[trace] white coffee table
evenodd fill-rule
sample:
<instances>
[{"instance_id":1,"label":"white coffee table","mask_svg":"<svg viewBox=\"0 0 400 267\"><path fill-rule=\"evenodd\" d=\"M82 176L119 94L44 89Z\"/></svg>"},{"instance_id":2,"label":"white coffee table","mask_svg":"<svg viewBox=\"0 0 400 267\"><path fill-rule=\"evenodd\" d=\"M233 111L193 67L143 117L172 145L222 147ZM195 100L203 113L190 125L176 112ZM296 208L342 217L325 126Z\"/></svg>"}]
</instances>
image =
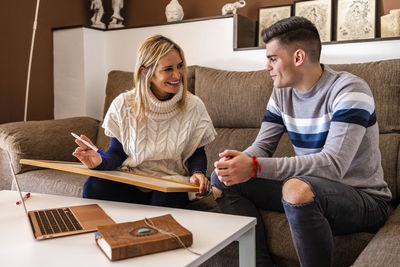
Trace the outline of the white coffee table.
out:
<instances>
[{"instance_id":1,"label":"white coffee table","mask_svg":"<svg viewBox=\"0 0 400 267\"><path fill-rule=\"evenodd\" d=\"M166 214L171 214L181 224L192 232L194 241L191 249L203 255L197 256L184 249L178 249L119 261L111 262L105 257L95 243L93 233L83 234L40 241L34 240L22 206L17 206L18 195L16 191L2 190L0 194L0 266L69 266L141 266L197 266L205 261L235 240L239 241L239 258L240 266L255 266L255 231L256 219L251 217L237 216L223 214L177 209L87 199L32 193L32 197L26 201L28 210L59 207L82 204L95 203L99 204L109 216L117 222L133 221Z\"/></svg>"}]
</instances>

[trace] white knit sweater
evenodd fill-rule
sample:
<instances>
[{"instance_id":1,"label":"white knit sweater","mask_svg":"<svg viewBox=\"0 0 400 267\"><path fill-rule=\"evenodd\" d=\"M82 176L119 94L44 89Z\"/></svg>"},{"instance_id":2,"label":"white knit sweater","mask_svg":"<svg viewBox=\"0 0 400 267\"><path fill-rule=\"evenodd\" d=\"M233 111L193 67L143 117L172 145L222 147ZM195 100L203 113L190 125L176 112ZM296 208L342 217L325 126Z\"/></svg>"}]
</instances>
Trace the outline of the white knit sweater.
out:
<instances>
[{"instance_id":1,"label":"white knit sweater","mask_svg":"<svg viewBox=\"0 0 400 267\"><path fill-rule=\"evenodd\" d=\"M151 93L150 106L150 110L146 112L147 122L137 121L129 109L129 101L133 101L133 91L126 92L119 95L112 103L104 119L103 127L107 136L114 137L120 141L128 158L123 162L122 167L127 168L133 171L166 178L187 182L189 181L189 174L186 162L188 158L192 155L197 148L204 146L215 139L216 133L211 120L202 101L196 96L188 92L185 107L183 112L177 108L177 102L182 98L182 88L172 99L165 101L160 101Z\"/></svg>"}]
</instances>

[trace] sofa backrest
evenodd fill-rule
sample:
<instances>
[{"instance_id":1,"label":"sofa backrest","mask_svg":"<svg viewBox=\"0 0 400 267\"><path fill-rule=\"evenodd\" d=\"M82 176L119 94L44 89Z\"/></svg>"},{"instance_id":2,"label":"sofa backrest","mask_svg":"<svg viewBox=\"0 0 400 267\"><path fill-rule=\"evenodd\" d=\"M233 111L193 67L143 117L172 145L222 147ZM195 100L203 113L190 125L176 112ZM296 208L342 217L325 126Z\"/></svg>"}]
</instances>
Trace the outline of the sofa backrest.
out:
<instances>
[{"instance_id":1,"label":"sofa backrest","mask_svg":"<svg viewBox=\"0 0 400 267\"><path fill-rule=\"evenodd\" d=\"M195 66L195 84L194 88L195 94L203 100L216 128L224 140L218 138L211 146L207 147L211 154L207 153L209 158L209 168L213 168L213 161L217 159L214 154L226 148L240 148L245 143L250 144L254 138L254 133L238 131L234 132L221 131L217 128L258 128L261 123L269 97L272 91L273 83L266 70L245 72L227 71ZM333 69L340 71L347 71L364 79L370 86L375 99L377 117L380 129L380 148L382 155L382 163L386 180L393 195L393 202L399 202L400 190L400 157L399 153L400 147L400 59L366 63L330 65ZM290 145L290 141L285 134L275 153L274 156L292 155L293 151ZM236 136L241 140L226 140ZM221 145L226 147L217 147Z\"/></svg>"},{"instance_id":2,"label":"sofa backrest","mask_svg":"<svg viewBox=\"0 0 400 267\"><path fill-rule=\"evenodd\" d=\"M209 158L208 175L213 168L213 162L217 153L228 147L235 146L239 149L243 149L253 141L260 126L273 85L272 81L266 70L244 72L228 71L198 66L189 66L188 71L188 89L202 99L220 136L211 146L206 147ZM329 65L334 69L340 71L347 71L362 78L369 84L374 95L378 122L380 129L380 147L382 155L382 163L385 175L385 179L388 183L393 195L393 202L399 202L400 190L400 65L400 59L354 64ZM106 112L112 100L120 93L133 87L133 72L113 71L109 73L106 91L106 99L103 112ZM274 156L293 155L293 151L288 137L283 137ZM105 150L108 146L109 139L104 136L104 132L100 128L96 144Z\"/></svg>"},{"instance_id":3,"label":"sofa backrest","mask_svg":"<svg viewBox=\"0 0 400 267\"><path fill-rule=\"evenodd\" d=\"M380 134L380 148L382 156L382 164L384 171L385 178L393 195L392 202L396 203L400 202L400 59L394 59L375 62L352 64L329 65L334 69L340 71L347 71L364 79L369 85L374 96L377 118Z\"/></svg>"}]
</instances>

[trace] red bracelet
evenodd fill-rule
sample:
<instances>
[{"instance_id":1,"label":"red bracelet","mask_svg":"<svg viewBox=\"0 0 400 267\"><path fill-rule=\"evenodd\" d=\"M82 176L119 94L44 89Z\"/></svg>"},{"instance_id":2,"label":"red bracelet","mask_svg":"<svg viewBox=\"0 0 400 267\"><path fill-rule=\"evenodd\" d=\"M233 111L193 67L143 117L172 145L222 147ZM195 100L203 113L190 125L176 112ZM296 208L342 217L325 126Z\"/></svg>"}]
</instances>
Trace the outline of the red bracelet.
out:
<instances>
[{"instance_id":1,"label":"red bracelet","mask_svg":"<svg viewBox=\"0 0 400 267\"><path fill-rule=\"evenodd\" d=\"M261 172L261 168L259 163L256 158L256 156L252 156L252 158L254 166L254 174L253 178L256 178L257 176L257 166L258 168L258 172Z\"/></svg>"}]
</instances>

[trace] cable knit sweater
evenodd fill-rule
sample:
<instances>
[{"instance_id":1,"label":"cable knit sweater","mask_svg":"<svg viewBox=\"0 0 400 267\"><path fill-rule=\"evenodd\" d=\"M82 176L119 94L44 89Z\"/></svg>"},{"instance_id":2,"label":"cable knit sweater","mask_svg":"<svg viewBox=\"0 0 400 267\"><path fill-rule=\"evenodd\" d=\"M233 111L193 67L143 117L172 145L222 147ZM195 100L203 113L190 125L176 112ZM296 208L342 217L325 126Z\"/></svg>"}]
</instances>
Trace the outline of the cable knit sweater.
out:
<instances>
[{"instance_id":1,"label":"cable knit sweater","mask_svg":"<svg viewBox=\"0 0 400 267\"><path fill-rule=\"evenodd\" d=\"M132 104L134 90L120 94L112 103L105 117L103 126L106 135L117 138L121 143L125 152L129 157L122 163L122 168L129 169L133 171L163 177L185 182L189 181L189 174L186 162L189 157L194 153L197 148L204 146L214 140L216 133L211 120L202 101L198 97L188 93L186 97L186 104L183 110L177 109L177 103L182 97L182 88L171 99L164 101L160 101L152 93L149 102L149 110L146 114L147 122L138 121L128 107Z\"/></svg>"}]
</instances>

